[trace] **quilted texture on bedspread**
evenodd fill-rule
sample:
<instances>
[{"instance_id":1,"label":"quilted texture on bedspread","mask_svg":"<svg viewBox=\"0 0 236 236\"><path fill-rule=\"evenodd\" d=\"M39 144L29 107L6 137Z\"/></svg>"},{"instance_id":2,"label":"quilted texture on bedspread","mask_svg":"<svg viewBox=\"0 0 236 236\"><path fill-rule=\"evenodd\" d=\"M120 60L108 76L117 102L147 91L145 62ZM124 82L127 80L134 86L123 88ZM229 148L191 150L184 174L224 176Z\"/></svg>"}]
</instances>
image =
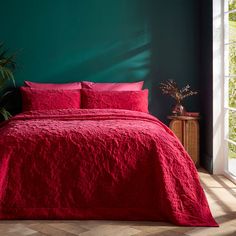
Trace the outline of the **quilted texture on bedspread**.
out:
<instances>
[{"instance_id":1,"label":"quilted texture on bedspread","mask_svg":"<svg viewBox=\"0 0 236 236\"><path fill-rule=\"evenodd\" d=\"M196 169L190 158L171 130L153 116L145 113L125 110L85 109L72 110L36 111L22 113L4 124L0 129L0 219L104 219L168 221L178 225L197 226L217 226L210 212L206 198L200 183Z\"/></svg>"}]
</instances>

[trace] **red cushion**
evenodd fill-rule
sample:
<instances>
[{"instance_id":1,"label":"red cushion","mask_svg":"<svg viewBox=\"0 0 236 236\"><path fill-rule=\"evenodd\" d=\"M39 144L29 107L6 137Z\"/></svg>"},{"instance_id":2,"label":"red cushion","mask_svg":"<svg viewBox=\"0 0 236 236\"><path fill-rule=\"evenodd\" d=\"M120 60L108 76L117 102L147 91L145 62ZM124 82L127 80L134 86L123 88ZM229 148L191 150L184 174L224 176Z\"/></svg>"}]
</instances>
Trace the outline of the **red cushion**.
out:
<instances>
[{"instance_id":1,"label":"red cushion","mask_svg":"<svg viewBox=\"0 0 236 236\"><path fill-rule=\"evenodd\" d=\"M23 111L38 110L46 110L61 109L65 109L69 108L74 109L80 108L80 90L43 90L26 87L21 87L20 90L21 90L22 98L22 105Z\"/></svg>"},{"instance_id":2,"label":"red cushion","mask_svg":"<svg viewBox=\"0 0 236 236\"><path fill-rule=\"evenodd\" d=\"M82 100L82 108L93 109L122 109L138 111L144 112L148 112L148 91L147 89L139 91L98 91L83 89L81 90Z\"/></svg>"},{"instance_id":3,"label":"red cushion","mask_svg":"<svg viewBox=\"0 0 236 236\"><path fill-rule=\"evenodd\" d=\"M144 83L143 81L130 83L97 83L85 81L84 81L80 83L82 83L82 88L86 89L90 89L100 91L138 91L142 90L143 84Z\"/></svg>"},{"instance_id":4,"label":"red cushion","mask_svg":"<svg viewBox=\"0 0 236 236\"><path fill-rule=\"evenodd\" d=\"M81 83L81 82L66 83L62 84L48 83L39 83L27 81L24 81L25 86L33 88L42 89L80 89L82 88Z\"/></svg>"}]
</instances>

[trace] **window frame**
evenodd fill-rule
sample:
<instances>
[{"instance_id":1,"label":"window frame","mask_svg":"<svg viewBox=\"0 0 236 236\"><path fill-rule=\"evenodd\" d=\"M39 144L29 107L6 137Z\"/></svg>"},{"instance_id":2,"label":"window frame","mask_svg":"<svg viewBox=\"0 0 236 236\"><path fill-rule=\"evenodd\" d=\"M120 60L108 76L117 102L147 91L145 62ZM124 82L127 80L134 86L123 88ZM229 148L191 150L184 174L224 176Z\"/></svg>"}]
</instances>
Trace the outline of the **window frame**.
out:
<instances>
[{"instance_id":1,"label":"window frame","mask_svg":"<svg viewBox=\"0 0 236 236\"><path fill-rule=\"evenodd\" d=\"M230 78L235 77L235 76L226 75L226 71L225 68L228 68L228 58L225 57L225 48L232 44L236 44L236 42L228 43L228 31L229 29L227 21L225 21L225 16L231 13L236 12L236 8L235 10L227 11L228 4L224 3L228 0L214 0L213 3L213 174L223 174L234 182L236 183L236 177L228 171L228 144L231 143L236 144L234 141L229 139L228 134L228 129L229 111L236 111L236 108L230 108L228 104L228 85Z\"/></svg>"}]
</instances>

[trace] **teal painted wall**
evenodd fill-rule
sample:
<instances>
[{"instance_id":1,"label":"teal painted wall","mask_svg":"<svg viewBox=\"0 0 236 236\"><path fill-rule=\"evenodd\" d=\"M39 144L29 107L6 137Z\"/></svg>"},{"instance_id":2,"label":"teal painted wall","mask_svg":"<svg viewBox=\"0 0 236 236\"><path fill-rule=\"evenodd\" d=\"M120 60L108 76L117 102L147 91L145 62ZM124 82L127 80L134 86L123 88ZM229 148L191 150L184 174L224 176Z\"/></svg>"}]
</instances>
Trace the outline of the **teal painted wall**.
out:
<instances>
[{"instance_id":1,"label":"teal painted wall","mask_svg":"<svg viewBox=\"0 0 236 236\"><path fill-rule=\"evenodd\" d=\"M1 12L0 16L1 22L5 22L1 28L1 39L12 49L23 49L19 54L19 61L20 68L17 72L17 81L20 86L23 80L28 80L46 82L62 82L83 80L106 81L133 81L142 79L147 73L147 69L142 67L148 63L151 50L147 50L147 46L150 42L150 33L147 29L147 20L141 0L59 0L55 1L51 0L9 0L1 4Z\"/></svg>"},{"instance_id":2,"label":"teal painted wall","mask_svg":"<svg viewBox=\"0 0 236 236\"><path fill-rule=\"evenodd\" d=\"M161 81L172 78L178 81L182 85L189 83L198 90L199 85L198 78L199 62L198 51L199 47L198 32L198 0L175 0L169 1L155 0L22 0L1 1L1 10L0 19L1 23L0 41L4 41L12 51L20 49L17 60L19 67L16 73L17 85L22 85L24 80L43 82L63 82L87 80L96 81L115 81L119 82L128 81L145 80L145 87L150 88L150 111L164 121L171 108L172 100L161 95L158 86ZM189 110L197 111L199 107L199 97L189 99L186 105Z\"/></svg>"}]
</instances>

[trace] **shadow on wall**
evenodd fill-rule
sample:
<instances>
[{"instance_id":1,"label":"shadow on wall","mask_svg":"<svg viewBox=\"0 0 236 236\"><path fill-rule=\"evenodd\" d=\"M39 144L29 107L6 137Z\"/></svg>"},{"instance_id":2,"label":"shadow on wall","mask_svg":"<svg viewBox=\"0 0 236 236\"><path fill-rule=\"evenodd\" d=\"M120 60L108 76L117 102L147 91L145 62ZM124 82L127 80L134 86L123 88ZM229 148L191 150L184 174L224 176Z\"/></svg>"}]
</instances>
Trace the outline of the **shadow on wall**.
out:
<instances>
[{"instance_id":1,"label":"shadow on wall","mask_svg":"<svg viewBox=\"0 0 236 236\"><path fill-rule=\"evenodd\" d=\"M133 33L135 34L126 41L121 41L113 42L112 46L104 49L102 53L98 54L97 52L85 60L73 60L72 64L59 72L44 79L44 82L52 82L59 83L57 82L83 81L87 80L97 82L124 82L131 81L129 82L144 80L145 82L145 88L150 88L151 84L149 80L150 64L150 46L151 48L149 32L143 31ZM21 112L20 93L18 88L12 96L8 104L8 109L14 114ZM71 56L75 57L77 56L73 55Z\"/></svg>"},{"instance_id":2,"label":"shadow on wall","mask_svg":"<svg viewBox=\"0 0 236 236\"><path fill-rule=\"evenodd\" d=\"M160 82L170 79L174 79L177 83L181 87L189 83L193 89L199 90L199 55L198 51L199 43L199 18L199 5L198 1L179 0L177 1L159 1L151 0L149 12L150 20L150 30L152 38L151 43L151 49L150 76L152 95L150 106L151 111L161 120L166 123L168 123L166 116L170 114L171 108L175 102L169 97L162 95L159 86ZM183 102L188 111L199 111L200 106L199 99L199 95L190 98Z\"/></svg>"},{"instance_id":3,"label":"shadow on wall","mask_svg":"<svg viewBox=\"0 0 236 236\"><path fill-rule=\"evenodd\" d=\"M19 85L23 85L23 80L31 80L41 82L57 82L61 83L86 80L97 82L120 82L145 80L145 88L149 88L149 108L150 112L166 123L172 104L170 98L163 96L158 88L160 82L171 78L175 79L181 86L190 83L193 88L198 89L198 40L197 13L198 1L180 0L170 1L142 0L123 0L118 3L105 0L95 8L96 1L92 1L93 11L88 3L73 1L74 5L68 5L67 1L60 2L59 7L53 14L53 21L51 21L51 10L48 6L49 2L45 1L40 5L46 12L38 16L30 15L32 23L25 19L21 22L20 29L14 37L7 31L9 42L22 43L26 47L22 52L22 60L24 69L17 75ZM191 98L186 105L189 110L198 111L198 98ZM79 11L83 5L88 13L79 14L72 6L77 6ZM35 33L32 37L31 43L29 44L28 27ZM61 13L71 17L67 22L61 20ZM112 9L112 13L103 9L102 4L106 4ZM19 20L18 18L8 24L15 26ZM64 28L68 34L62 34L63 38L58 37ZM101 15L102 8L107 14ZM20 107L10 110L19 111ZM86 22L86 27L80 22ZM33 27L36 22L38 27ZM44 27L46 21L48 26ZM37 48L38 44L42 48Z\"/></svg>"},{"instance_id":4,"label":"shadow on wall","mask_svg":"<svg viewBox=\"0 0 236 236\"><path fill-rule=\"evenodd\" d=\"M145 6L142 10L145 18L139 26L136 25L136 31L129 33L129 37L123 37L116 41L109 40L109 45L104 46L103 50L99 49L100 53L96 51L87 53L86 59L81 60L80 56L73 55L74 60L70 65L45 79L48 82L66 81L69 77L69 81L82 81L87 80L97 82L129 82L144 80L144 87L149 89L149 111L165 122L165 116L169 113L170 107L166 104L170 104L169 98L160 95L160 90L158 89L158 85L161 81L158 77L157 68L158 60L158 50L156 36L158 35L158 31L156 27L158 17L152 6L159 7L160 2L157 5L156 1L147 1L139 0L135 3ZM162 49L162 44L158 46Z\"/></svg>"},{"instance_id":5,"label":"shadow on wall","mask_svg":"<svg viewBox=\"0 0 236 236\"><path fill-rule=\"evenodd\" d=\"M59 73L48 78L47 81L63 81L67 78L70 78L70 81L81 81L90 80L96 82L106 82L110 81L113 82L134 81L143 79L143 74L146 74L149 69L150 42L146 38L146 32L142 32L134 35L134 37L130 38L128 42L118 42L114 43L113 47L104 49L102 53L93 55L77 64L75 63Z\"/></svg>"}]
</instances>

